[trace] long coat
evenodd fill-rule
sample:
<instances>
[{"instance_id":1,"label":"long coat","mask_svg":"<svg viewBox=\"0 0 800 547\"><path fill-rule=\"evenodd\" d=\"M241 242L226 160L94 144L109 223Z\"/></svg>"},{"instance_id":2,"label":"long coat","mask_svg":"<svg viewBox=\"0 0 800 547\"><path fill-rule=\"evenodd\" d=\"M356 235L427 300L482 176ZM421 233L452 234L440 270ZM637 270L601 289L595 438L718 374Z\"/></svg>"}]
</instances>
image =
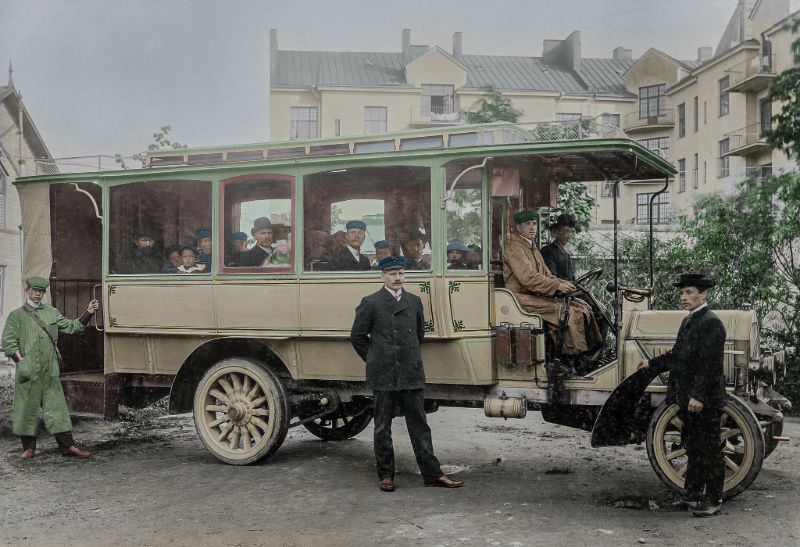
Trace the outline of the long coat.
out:
<instances>
[{"instance_id":1,"label":"long coat","mask_svg":"<svg viewBox=\"0 0 800 547\"><path fill-rule=\"evenodd\" d=\"M550 272L559 278L570 281L575 281L572 260L568 252L555 240L541 248L541 254Z\"/></svg>"},{"instance_id":2,"label":"long coat","mask_svg":"<svg viewBox=\"0 0 800 547\"><path fill-rule=\"evenodd\" d=\"M368 387L376 391L388 391L418 389L424 388L425 378L420 349L424 336L424 320L422 303L420 298L403 290L401 298L398 302L384 287L378 291L363 298L357 309L350 337L354 349L366 363L366 380Z\"/></svg>"},{"instance_id":3,"label":"long coat","mask_svg":"<svg viewBox=\"0 0 800 547\"><path fill-rule=\"evenodd\" d=\"M272 255L258 245L256 245L250 249L239 254L237 261L237 266L244 267L261 267L270 256Z\"/></svg>"},{"instance_id":4,"label":"long coat","mask_svg":"<svg viewBox=\"0 0 800 547\"><path fill-rule=\"evenodd\" d=\"M539 250L532 246L521 236L514 234L506 243L503 253L503 272L506 288L515 293L519 302L527 312L540 314L544 321L553 328L557 328L565 310L565 300L556 297L557 289L561 281L549 271ZM590 307L581 300L573 299L569 305L569 317L563 341L563 351L567 354L575 354L585 352L600 342L601 336Z\"/></svg>"},{"instance_id":5,"label":"long coat","mask_svg":"<svg viewBox=\"0 0 800 547\"><path fill-rule=\"evenodd\" d=\"M38 324L22 308L30 309L46 325L51 336L57 341L59 332L70 334L82 333L86 328L78 319L71 320L64 317L56 308L44 303L37 309L26 303L9 314L2 335L3 352L9 356L18 351L23 359L16 364L15 383L12 417L12 430L15 435L24 436L36 436L39 423L38 413L41 406L46 429L52 433L63 433L71 430L71 421L59 378L59 367L57 357L51 341Z\"/></svg>"},{"instance_id":6,"label":"long coat","mask_svg":"<svg viewBox=\"0 0 800 547\"><path fill-rule=\"evenodd\" d=\"M344 247L336 251L331 258L329 269L333 271L357 271L370 270L371 268L370 260L364 255L360 253L358 262L348 248Z\"/></svg>"},{"instance_id":7,"label":"long coat","mask_svg":"<svg viewBox=\"0 0 800 547\"><path fill-rule=\"evenodd\" d=\"M693 398L703 403L704 407L713 408L720 408L725 405L726 396L723 364L726 332L721 320L707 307L706 307L686 317L680 326L674 346L670 351L649 360L650 366L657 372L670 371L667 400L672 403L676 403L685 409L688 405L689 399Z\"/></svg>"}]
</instances>

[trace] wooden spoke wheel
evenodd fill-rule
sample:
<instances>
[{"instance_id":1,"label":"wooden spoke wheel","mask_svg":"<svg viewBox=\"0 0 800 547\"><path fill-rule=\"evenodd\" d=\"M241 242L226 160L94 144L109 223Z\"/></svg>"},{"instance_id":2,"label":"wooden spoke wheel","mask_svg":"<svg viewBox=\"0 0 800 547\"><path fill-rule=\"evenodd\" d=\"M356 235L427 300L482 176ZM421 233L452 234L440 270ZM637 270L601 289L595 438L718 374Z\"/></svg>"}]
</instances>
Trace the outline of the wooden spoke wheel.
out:
<instances>
[{"instance_id":1,"label":"wooden spoke wheel","mask_svg":"<svg viewBox=\"0 0 800 547\"><path fill-rule=\"evenodd\" d=\"M356 436L368 426L373 416L372 407L367 403L358 405L348 404L342 406L338 412L311 421L304 424L305 428L314 435L326 441L340 441Z\"/></svg>"},{"instance_id":2,"label":"wooden spoke wheel","mask_svg":"<svg viewBox=\"0 0 800 547\"><path fill-rule=\"evenodd\" d=\"M721 414L721 431L720 440L723 445L723 456L725 463L725 479L722 496L729 498L739 494L750 486L760 471L764 459L765 449L764 437L761 426L749 408L736 398L730 397ZM678 415L678 404L667 405L662 403L655 411L651 419L646 440L648 456L657 476L668 486L676 490L683 490L688 463L685 448L682 443L682 421Z\"/></svg>"},{"instance_id":3,"label":"wooden spoke wheel","mask_svg":"<svg viewBox=\"0 0 800 547\"><path fill-rule=\"evenodd\" d=\"M217 458L229 464L244 465L252 463L270 455L279 448L286 436L290 416L287 396L284 386L274 373L257 361L240 358L230 358L219 362L206 372L198 385L194 398L194 420L199 437L208 450Z\"/></svg>"}]
</instances>

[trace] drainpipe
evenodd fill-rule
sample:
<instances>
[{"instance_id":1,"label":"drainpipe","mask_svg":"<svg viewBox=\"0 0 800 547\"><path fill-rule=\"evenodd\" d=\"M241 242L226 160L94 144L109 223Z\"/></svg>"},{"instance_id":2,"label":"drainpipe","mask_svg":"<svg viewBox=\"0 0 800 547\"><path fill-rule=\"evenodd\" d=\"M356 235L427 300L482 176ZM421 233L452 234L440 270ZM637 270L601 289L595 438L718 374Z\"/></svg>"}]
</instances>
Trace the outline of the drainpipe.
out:
<instances>
[{"instance_id":1,"label":"drainpipe","mask_svg":"<svg viewBox=\"0 0 800 547\"><path fill-rule=\"evenodd\" d=\"M651 196L649 203L649 273L650 287L654 288L654 257L653 234L653 204L656 198L667 190L668 186L669 178L667 177L663 188ZM650 309L652 309L654 303L654 299L651 299L650 305Z\"/></svg>"}]
</instances>

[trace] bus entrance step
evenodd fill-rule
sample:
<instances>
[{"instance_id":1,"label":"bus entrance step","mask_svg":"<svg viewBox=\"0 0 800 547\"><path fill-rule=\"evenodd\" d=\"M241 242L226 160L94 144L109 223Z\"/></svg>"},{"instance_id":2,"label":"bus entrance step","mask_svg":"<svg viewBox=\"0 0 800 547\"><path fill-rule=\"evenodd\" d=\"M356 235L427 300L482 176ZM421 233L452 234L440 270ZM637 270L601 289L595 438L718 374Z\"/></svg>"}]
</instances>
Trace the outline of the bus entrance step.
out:
<instances>
[{"instance_id":1,"label":"bus entrance step","mask_svg":"<svg viewBox=\"0 0 800 547\"><path fill-rule=\"evenodd\" d=\"M61 374L60 379L70 413L77 416L113 418L117 416L120 393L120 386L113 375L106 375L100 371L80 371Z\"/></svg>"}]
</instances>

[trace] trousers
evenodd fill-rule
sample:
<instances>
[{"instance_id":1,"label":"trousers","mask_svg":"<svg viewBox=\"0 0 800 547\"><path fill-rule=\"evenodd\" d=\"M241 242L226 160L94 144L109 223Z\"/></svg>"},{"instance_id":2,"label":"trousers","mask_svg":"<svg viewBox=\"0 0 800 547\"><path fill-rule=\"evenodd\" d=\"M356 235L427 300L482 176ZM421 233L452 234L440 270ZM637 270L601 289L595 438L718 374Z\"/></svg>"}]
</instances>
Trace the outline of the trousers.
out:
<instances>
[{"instance_id":1,"label":"trousers","mask_svg":"<svg viewBox=\"0 0 800 547\"><path fill-rule=\"evenodd\" d=\"M408 431L418 466L425 482L432 482L443 474L438 460L434 454L430 429L427 423L424 407L424 392L421 388L412 390L374 391L374 448L377 470L379 479L395 477L395 462L391 428L395 407L399 406L404 414Z\"/></svg>"},{"instance_id":2,"label":"trousers","mask_svg":"<svg viewBox=\"0 0 800 547\"><path fill-rule=\"evenodd\" d=\"M65 450L74 445L73 437L71 431L55 433L54 436L58 445L61 450ZM21 443L23 448L23 451L31 448L35 448L36 444L36 436L20 436Z\"/></svg>"},{"instance_id":3,"label":"trousers","mask_svg":"<svg viewBox=\"0 0 800 547\"><path fill-rule=\"evenodd\" d=\"M702 500L704 496L708 500L715 503L721 501L724 482L725 468L720 437L721 431L720 427L721 409L717 408L704 408L700 413L693 413L683 410L679 415L683 421L682 436L682 441L687 453L687 469L685 479L685 490L690 499Z\"/></svg>"}]
</instances>

